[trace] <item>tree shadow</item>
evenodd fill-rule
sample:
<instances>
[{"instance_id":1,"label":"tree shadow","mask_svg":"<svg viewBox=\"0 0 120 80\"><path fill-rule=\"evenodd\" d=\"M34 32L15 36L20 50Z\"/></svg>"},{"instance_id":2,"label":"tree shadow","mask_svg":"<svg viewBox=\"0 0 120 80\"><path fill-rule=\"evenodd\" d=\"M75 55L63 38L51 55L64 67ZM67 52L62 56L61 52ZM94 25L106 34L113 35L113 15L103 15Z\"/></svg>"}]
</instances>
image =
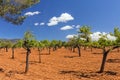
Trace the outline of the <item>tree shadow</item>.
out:
<instances>
[{"instance_id":1,"label":"tree shadow","mask_svg":"<svg viewBox=\"0 0 120 80\"><path fill-rule=\"evenodd\" d=\"M63 74L66 75L64 74L69 74L74 76L79 79L84 78L90 78L99 77L105 75L117 75L117 72L107 71L106 71L102 73L94 72L89 72L88 70L88 72L74 71L70 70L72 71L67 71L63 70L63 71L58 72L63 75Z\"/></svg>"},{"instance_id":2,"label":"tree shadow","mask_svg":"<svg viewBox=\"0 0 120 80\"><path fill-rule=\"evenodd\" d=\"M64 58L73 58L78 57L80 56L64 56Z\"/></svg>"},{"instance_id":3,"label":"tree shadow","mask_svg":"<svg viewBox=\"0 0 120 80\"><path fill-rule=\"evenodd\" d=\"M37 61L29 61L29 64L33 65L34 64L39 64L41 62ZM22 63L26 63L26 61L21 61Z\"/></svg>"},{"instance_id":4,"label":"tree shadow","mask_svg":"<svg viewBox=\"0 0 120 80\"><path fill-rule=\"evenodd\" d=\"M16 74L25 74L25 72L20 71L16 71L10 70L9 71L5 73L6 78L7 77L11 77L15 75Z\"/></svg>"},{"instance_id":5,"label":"tree shadow","mask_svg":"<svg viewBox=\"0 0 120 80\"><path fill-rule=\"evenodd\" d=\"M112 63L120 63L120 59L109 59L105 62Z\"/></svg>"},{"instance_id":6,"label":"tree shadow","mask_svg":"<svg viewBox=\"0 0 120 80\"><path fill-rule=\"evenodd\" d=\"M109 71L105 71L104 73L108 75L117 75L117 72Z\"/></svg>"},{"instance_id":7,"label":"tree shadow","mask_svg":"<svg viewBox=\"0 0 120 80\"><path fill-rule=\"evenodd\" d=\"M0 68L0 72L4 72L5 70L2 68Z\"/></svg>"},{"instance_id":8,"label":"tree shadow","mask_svg":"<svg viewBox=\"0 0 120 80\"><path fill-rule=\"evenodd\" d=\"M102 53L96 52L98 53L95 52L91 54L104 54Z\"/></svg>"},{"instance_id":9,"label":"tree shadow","mask_svg":"<svg viewBox=\"0 0 120 80\"><path fill-rule=\"evenodd\" d=\"M26 52L21 52L21 54L26 54Z\"/></svg>"},{"instance_id":10,"label":"tree shadow","mask_svg":"<svg viewBox=\"0 0 120 80\"><path fill-rule=\"evenodd\" d=\"M42 53L39 55L51 55L48 53Z\"/></svg>"},{"instance_id":11,"label":"tree shadow","mask_svg":"<svg viewBox=\"0 0 120 80\"><path fill-rule=\"evenodd\" d=\"M35 64L39 63L39 61L29 61L29 64Z\"/></svg>"}]
</instances>

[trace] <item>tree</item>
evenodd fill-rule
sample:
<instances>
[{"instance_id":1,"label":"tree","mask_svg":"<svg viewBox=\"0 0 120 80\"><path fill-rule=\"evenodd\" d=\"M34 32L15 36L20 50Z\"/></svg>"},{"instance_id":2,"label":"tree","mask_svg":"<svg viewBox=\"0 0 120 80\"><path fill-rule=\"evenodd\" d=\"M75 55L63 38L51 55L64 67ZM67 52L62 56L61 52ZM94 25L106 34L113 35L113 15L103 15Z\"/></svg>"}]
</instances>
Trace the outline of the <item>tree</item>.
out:
<instances>
[{"instance_id":1,"label":"tree","mask_svg":"<svg viewBox=\"0 0 120 80\"><path fill-rule=\"evenodd\" d=\"M7 53L8 51L8 47L9 49L12 45L12 42L8 40L4 41L1 42L4 44L2 44L6 51Z\"/></svg>"},{"instance_id":2,"label":"tree","mask_svg":"<svg viewBox=\"0 0 120 80\"><path fill-rule=\"evenodd\" d=\"M84 26L80 27L78 32L82 39L83 38L87 41L85 42L90 42L90 35L92 32L91 33L91 28L88 26Z\"/></svg>"},{"instance_id":3,"label":"tree","mask_svg":"<svg viewBox=\"0 0 120 80\"><path fill-rule=\"evenodd\" d=\"M101 38L98 40L98 44L95 45L95 47L101 48L103 50L103 58L102 59L101 67L100 67L99 73L102 73L104 71L105 64L107 57L110 51L111 51L117 48L120 46L118 44L116 44L116 41L112 41L112 40L110 40L107 38L107 34L104 35L101 35ZM111 46L110 48L109 46ZM95 43L94 43L95 44ZM107 48L106 47L107 47ZM108 47L109 47L109 48Z\"/></svg>"},{"instance_id":4,"label":"tree","mask_svg":"<svg viewBox=\"0 0 120 80\"><path fill-rule=\"evenodd\" d=\"M41 0L0 0L0 17L4 18L5 20L12 23L13 24L18 25L22 24L24 20L26 17L27 16L22 15L22 11L26 9L27 8L28 8L33 5L39 2Z\"/></svg>"},{"instance_id":5,"label":"tree","mask_svg":"<svg viewBox=\"0 0 120 80\"><path fill-rule=\"evenodd\" d=\"M74 36L73 38L69 39L69 41L68 42L71 47L72 49L73 47L73 51L74 53L74 48L77 48L79 56L80 58L81 54L81 46L82 46L84 42L85 41L81 39L80 36Z\"/></svg>"},{"instance_id":6,"label":"tree","mask_svg":"<svg viewBox=\"0 0 120 80\"><path fill-rule=\"evenodd\" d=\"M39 41L38 40L37 45L39 53L39 63L41 63L41 53L42 49L44 46L44 44Z\"/></svg>"},{"instance_id":7,"label":"tree","mask_svg":"<svg viewBox=\"0 0 120 80\"><path fill-rule=\"evenodd\" d=\"M115 27L114 30L114 36L117 37L117 42L120 42L120 32L118 27ZM117 48L118 50L116 51L120 52L119 48Z\"/></svg>"},{"instance_id":8,"label":"tree","mask_svg":"<svg viewBox=\"0 0 120 80\"><path fill-rule=\"evenodd\" d=\"M48 54L49 54L52 52L50 51L51 47L51 42L48 40L44 40L40 42L43 44L44 44L44 45L48 50Z\"/></svg>"},{"instance_id":9,"label":"tree","mask_svg":"<svg viewBox=\"0 0 120 80\"><path fill-rule=\"evenodd\" d=\"M59 44L57 40L52 40L51 42L51 46L53 49L53 51L57 50L57 48Z\"/></svg>"},{"instance_id":10,"label":"tree","mask_svg":"<svg viewBox=\"0 0 120 80\"><path fill-rule=\"evenodd\" d=\"M26 62L25 73L27 73L29 68L29 56L31 52L31 49L30 49L32 46L31 42L34 38L33 34L29 31L28 31L26 32L25 32L23 40L24 40L23 44L23 48L27 50L26 55Z\"/></svg>"},{"instance_id":11,"label":"tree","mask_svg":"<svg viewBox=\"0 0 120 80\"><path fill-rule=\"evenodd\" d=\"M80 37L80 38L85 40L85 44L90 42L91 40L90 35L92 32L91 31L91 27L87 26L84 26L80 27L78 32ZM86 45L83 46L85 46L84 49L86 49Z\"/></svg>"}]
</instances>

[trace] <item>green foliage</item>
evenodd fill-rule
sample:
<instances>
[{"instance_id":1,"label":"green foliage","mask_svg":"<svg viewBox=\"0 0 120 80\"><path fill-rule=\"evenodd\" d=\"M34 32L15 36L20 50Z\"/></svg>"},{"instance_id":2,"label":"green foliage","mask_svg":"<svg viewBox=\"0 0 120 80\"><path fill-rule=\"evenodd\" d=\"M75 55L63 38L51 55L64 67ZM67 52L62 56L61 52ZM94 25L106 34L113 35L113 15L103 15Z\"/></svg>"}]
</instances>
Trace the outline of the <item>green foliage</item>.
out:
<instances>
[{"instance_id":1,"label":"green foliage","mask_svg":"<svg viewBox=\"0 0 120 80\"><path fill-rule=\"evenodd\" d=\"M24 33L24 38L22 39L26 41L27 39L29 41L30 40L34 40L34 35L31 33L33 32L27 31Z\"/></svg>"},{"instance_id":2,"label":"green foliage","mask_svg":"<svg viewBox=\"0 0 120 80\"><path fill-rule=\"evenodd\" d=\"M7 21L12 23L13 24L19 25L23 23L23 22L26 17L27 16L25 16L21 14L23 10L26 10L24 9L28 8L33 5L39 2L41 0L0 0L0 16L6 20Z\"/></svg>"},{"instance_id":3,"label":"green foliage","mask_svg":"<svg viewBox=\"0 0 120 80\"><path fill-rule=\"evenodd\" d=\"M41 41L42 45L43 43L46 48L52 47L51 46L51 44L49 40L45 40Z\"/></svg>"},{"instance_id":4,"label":"green foliage","mask_svg":"<svg viewBox=\"0 0 120 80\"><path fill-rule=\"evenodd\" d=\"M120 45L120 31L118 27L115 27L114 30L114 36L117 37L117 40L116 40L119 45Z\"/></svg>"},{"instance_id":5,"label":"green foliage","mask_svg":"<svg viewBox=\"0 0 120 80\"><path fill-rule=\"evenodd\" d=\"M91 27L87 26L83 26L81 27L80 27L78 32L80 37L85 39L87 41L85 42L90 42L90 35L92 32L91 31Z\"/></svg>"},{"instance_id":6,"label":"green foliage","mask_svg":"<svg viewBox=\"0 0 120 80\"><path fill-rule=\"evenodd\" d=\"M33 32L27 31L24 33L23 44L23 48L27 49L31 49L30 48L35 46L34 41L35 43L34 39L35 41L34 36L32 33Z\"/></svg>"},{"instance_id":7,"label":"green foliage","mask_svg":"<svg viewBox=\"0 0 120 80\"><path fill-rule=\"evenodd\" d=\"M10 48L12 46L12 42L8 40L6 41L1 41L0 45L2 46L0 47L5 47Z\"/></svg>"},{"instance_id":8,"label":"green foliage","mask_svg":"<svg viewBox=\"0 0 120 80\"><path fill-rule=\"evenodd\" d=\"M58 46L58 41L56 40L52 40L51 43L52 48L53 47Z\"/></svg>"}]
</instances>

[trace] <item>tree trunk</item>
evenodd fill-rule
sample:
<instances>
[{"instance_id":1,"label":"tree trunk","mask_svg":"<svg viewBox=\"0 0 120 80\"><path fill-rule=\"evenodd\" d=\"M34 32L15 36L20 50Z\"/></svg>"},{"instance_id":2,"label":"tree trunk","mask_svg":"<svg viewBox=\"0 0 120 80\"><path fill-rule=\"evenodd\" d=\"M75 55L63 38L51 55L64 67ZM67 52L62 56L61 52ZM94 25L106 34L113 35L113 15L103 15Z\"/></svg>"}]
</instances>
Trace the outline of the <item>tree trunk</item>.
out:
<instances>
[{"instance_id":1,"label":"tree trunk","mask_svg":"<svg viewBox=\"0 0 120 80\"><path fill-rule=\"evenodd\" d=\"M79 57L81 56L80 47L78 46L77 45Z\"/></svg>"},{"instance_id":2,"label":"tree trunk","mask_svg":"<svg viewBox=\"0 0 120 80\"><path fill-rule=\"evenodd\" d=\"M91 46L91 51L92 53L93 49Z\"/></svg>"},{"instance_id":3,"label":"tree trunk","mask_svg":"<svg viewBox=\"0 0 120 80\"><path fill-rule=\"evenodd\" d=\"M107 57L107 56L109 52L110 51L106 51L104 48L103 51L103 57L101 67L99 73L102 73L104 70L105 64Z\"/></svg>"},{"instance_id":4,"label":"tree trunk","mask_svg":"<svg viewBox=\"0 0 120 80\"><path fill-rule=\"evenodd\" d=\"M39 55L39 63L41 63L41 51L38 47Z\"/></svg>"},{"instance_id":5,"label":"tree trunk","mask_svg":"<svg viewBox=\"0 0 120 80\"><path fill-rule=\"evenodd\" d=\"M12 48L12 59L14 59L14 48Z\"/></svg>"},{"instance_id":6,"label":"tree trunk","mask_svg":"<svg viewBox=\"0 0 120 80\"><path fill-rule=\"evenodd\" d=\"M109 50L106 51L104 47L103 52L103 57L101 67L99 73L102 73L104 70L105 64L107 57L108 53L112 50L116 49L116 48L120 47L120 46L114 46L114 47L109 49Z\"/></svg>"},{"instance_id":7,"label":"tree trunk","mask_svg":"<svg viewBox=\"0 0 120 80\"><path fill-rule=\"evenodd\" d=\"M50 47L49 49L49 56L50 54Z\"/></svg>"},{"instance_id":8,"label":"tree trunk","mask_svg":"<svg viewBox=\"0 0 120 80\"><path fill-rule=\"evenodd\" d=\"M75 52L75 47L73 47L73 52Z\"/></svg>"},{"instance_id":9,"label":"tree trunk","mask_svg":"<svg viewBox=\"0 0 120 80\"><path fill-rule=\"evenodd\" d=\"M84 46L84 50L88 49L86 48L88 47Z\"/></svg>"},{"instance_id":10,"label":"tree trunk","mask_svg":"<svg viewBox=\"0 0 120 80\"><path fill-rule=\"evenodd\" d=\"M119 47L117 49L118 52L120 52Z\"/></svg>"},{"instance_id":11,"label":"tree trunk","mask_svg":"<svg viewBox=\"0 0 120 80\"><path fill-rule=\"evenodd\" d=\"M6 52L8 52L8 47L6 45L5 50L6 48Z\"/></svg>"},{"instance_id":12,"label":"tree trunk","mask_svg":"<svg viewBox=\"0 0 120 80\"><path fill-rule=\"evenodd\" d=\"M30 52L31 52L29 48L27 49L26 58L26 62L25 73L27 73L29 68L29 56Z\"/></svg>"}]
</instances>

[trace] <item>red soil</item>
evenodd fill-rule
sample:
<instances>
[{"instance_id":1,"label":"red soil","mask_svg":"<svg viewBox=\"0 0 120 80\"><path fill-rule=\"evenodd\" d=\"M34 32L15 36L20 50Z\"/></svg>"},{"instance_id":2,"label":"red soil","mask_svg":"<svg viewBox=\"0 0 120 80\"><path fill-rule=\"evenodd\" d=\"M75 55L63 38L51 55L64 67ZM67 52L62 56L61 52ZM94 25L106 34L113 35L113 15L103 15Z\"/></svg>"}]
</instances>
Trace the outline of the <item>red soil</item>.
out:
<instances>
[{"instance_id":1,"label":"red soil","mask_svg":"<svg viewBox=\"0 0 120 80\"><path fill-rule=\"evenodd\" d=\"M96 72L100 70L99 69L101 64L102 58L101 50L95 49L94 49L92 53L90 50L84 51L83 49L81 52L81 57L78 57L77 51L76 53L74 53L70 52L70 51L63 48L61 49L56 50L58 51L52 51L50 55L41 55L42 62L40 63L38 63L38 59L39 59L38 55L38 51L36 49L32 50L32 53L30 54L29 69L28 73L26 74L24 74L25 63L26 53L25 55L26 51L23 49L16 49L15 52L15 59L11 59L11 49L9 49L9 52L5 52L4 50L0 50L0 80L120 80L120 52L115 51L117 50L111 52L108 56L106 64L104 73L100 74ZM42 54L46 54L49 52L46 50L42 52Z\"/></svg>"}]
</instances>

